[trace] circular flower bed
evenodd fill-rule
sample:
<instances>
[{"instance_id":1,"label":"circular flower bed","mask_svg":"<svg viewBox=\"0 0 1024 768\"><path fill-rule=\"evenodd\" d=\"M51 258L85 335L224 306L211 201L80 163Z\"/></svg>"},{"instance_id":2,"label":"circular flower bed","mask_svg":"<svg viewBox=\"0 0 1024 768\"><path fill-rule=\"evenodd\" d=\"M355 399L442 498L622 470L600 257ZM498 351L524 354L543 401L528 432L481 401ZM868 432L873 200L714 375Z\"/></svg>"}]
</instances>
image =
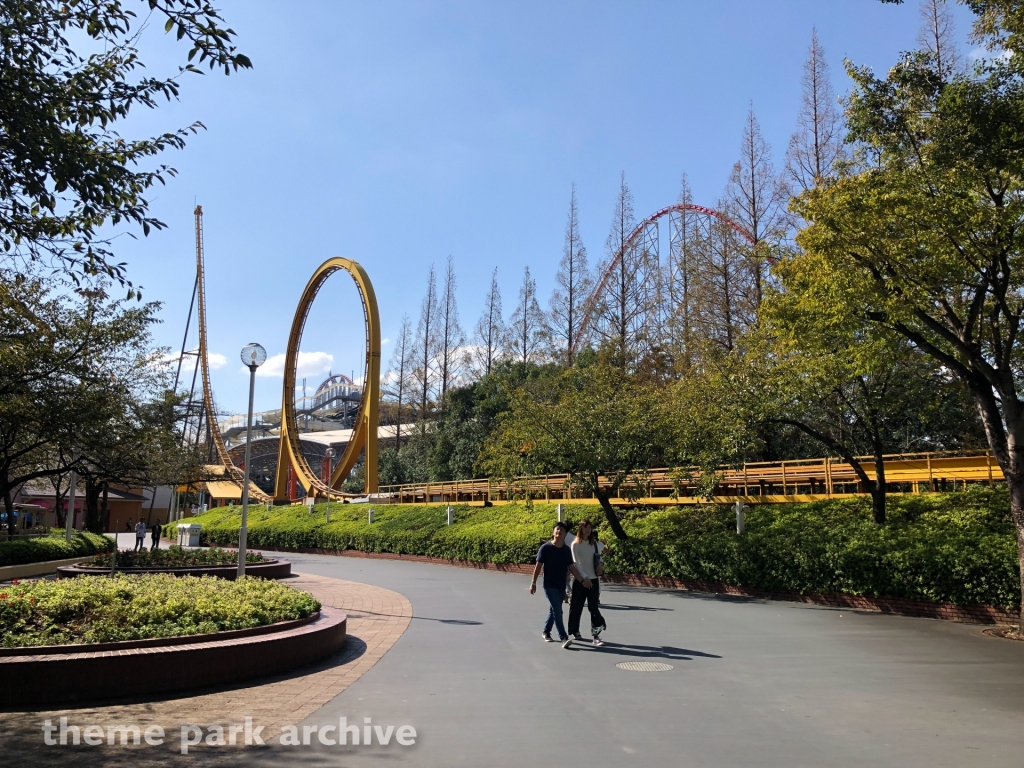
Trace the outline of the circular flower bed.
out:
<instances>
[{"instance_id":1,"label":"circular flower bed","mask_svg":"<svg viewBox=\"0 0 1024 768\"><path fill-rule=\"evenodd\" d=\"M0 647L14 647L96 643L201 634L263 626L279 622L307 618L320 609L320 604L310 595L274 581L252 578L230 581L209 577L177 576L167 574L121 575L111 577L83 577L53 581L17 582L0 588Z\"/></svg>"},{"instance_id":2,"label":"circular flower bed","mask_svg":"<svg viewBox=\"0 0 1024 768\"><path fill-rule=\"evenodd\" d=\"M167 549L157 549L153 551L145 551L119 550L117 554L117 567L123 569L157 569L236 565L238 560L237 552L218 548L198 549L187 549L174 545ZM111 568L111 554L99 554L79 565L89 567ZM246 562L255 564L268 561L259 552L246 552Z\"/></svg>"}]
</instances>

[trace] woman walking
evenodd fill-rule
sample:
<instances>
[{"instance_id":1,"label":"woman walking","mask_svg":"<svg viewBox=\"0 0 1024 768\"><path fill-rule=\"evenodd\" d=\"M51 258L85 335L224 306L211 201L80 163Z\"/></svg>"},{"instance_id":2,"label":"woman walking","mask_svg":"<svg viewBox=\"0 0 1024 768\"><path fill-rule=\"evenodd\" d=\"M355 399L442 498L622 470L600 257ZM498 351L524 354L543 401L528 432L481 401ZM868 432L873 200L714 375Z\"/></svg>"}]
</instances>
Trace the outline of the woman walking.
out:
<instances>
[{"instance_id":1,"label":"woman walking","mask_svg":"<svg viewBox=\"0 0 1024 768\"><path fill-rule=\"evenodd\" d=\"M590 520L584 520L579 523L576 536L571 546L574 563L582 578L573 582L568 625L570 641L583 639L579 633L579 625L585 603L590 613L591 629L594 646L604 645L598 635L607 627L599 609L599 577L600 563L596 535ZM590 587L584 586L583 579L589 579Z\"/></svg>"}]
</instances>

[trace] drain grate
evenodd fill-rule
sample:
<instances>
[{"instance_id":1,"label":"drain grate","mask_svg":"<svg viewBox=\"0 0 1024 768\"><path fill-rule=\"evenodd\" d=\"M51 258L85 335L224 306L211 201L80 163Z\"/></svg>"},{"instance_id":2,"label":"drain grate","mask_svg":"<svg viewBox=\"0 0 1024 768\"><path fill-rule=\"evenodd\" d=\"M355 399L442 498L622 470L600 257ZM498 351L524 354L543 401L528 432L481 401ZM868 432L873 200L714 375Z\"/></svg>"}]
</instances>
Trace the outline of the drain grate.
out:
<instances>
[{"instance_id":1,"label":"drain grate","mask_svg":"<svg viewBox=\"0 0 1024 768\"><path fill-rule=\"evenodd\" d=\"M636 661L624 662L616 664L618 668L629 671L646 672L660 672L672 670L674 668L672 665L656 662Z\"/></svg>"}]
</instances>

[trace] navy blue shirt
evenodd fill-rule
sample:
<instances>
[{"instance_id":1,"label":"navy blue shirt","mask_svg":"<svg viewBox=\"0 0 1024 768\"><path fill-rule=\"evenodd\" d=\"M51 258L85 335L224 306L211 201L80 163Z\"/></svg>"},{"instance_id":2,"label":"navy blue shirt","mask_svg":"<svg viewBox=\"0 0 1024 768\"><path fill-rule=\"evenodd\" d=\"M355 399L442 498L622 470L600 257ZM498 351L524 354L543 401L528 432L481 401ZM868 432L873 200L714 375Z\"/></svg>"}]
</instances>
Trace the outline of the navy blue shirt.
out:
<instances>
[{"instance_id":1,"label":"navy blue shirt","mask_svg":"<svg viewBox=\"0 0 1024 768\"><path fill-rule=\"evenodd\" d=\"M564 591L566 587L567 573L568 566L574 562L570 546L563 544L562 548L557 547L551 542L545 542L540 548L537 555L536 562L544 564L543 589L560 589Z\"/></svg>"}]
</instances>

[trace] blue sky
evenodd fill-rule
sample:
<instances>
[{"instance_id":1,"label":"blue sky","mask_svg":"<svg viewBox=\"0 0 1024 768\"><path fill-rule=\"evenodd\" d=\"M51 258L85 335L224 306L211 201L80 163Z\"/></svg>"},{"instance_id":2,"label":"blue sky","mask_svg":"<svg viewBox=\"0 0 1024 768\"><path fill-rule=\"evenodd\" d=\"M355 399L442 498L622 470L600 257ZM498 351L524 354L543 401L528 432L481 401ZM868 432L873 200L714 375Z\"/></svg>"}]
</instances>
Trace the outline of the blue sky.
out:
<instances>
[{"instance_id":1,"label":"blue sky","mask_svg":"<svg viewBox=\"0 0 1024 768\"><path fill-rule=\"evenodd\" d=\"M284 352L294 306L311 272L330 255L351 257L366 266L378 295L384 338L393 339L404 312L416 320L431 262L441 271L450 253L456 266L462 323L469 332L476 322L493 267L498 267L506 308L512 304L527 264L546 304L561 251L571 183L577 184L582 234L592 263L602 258L620 173L625 172L639 218L677 200L682 173L688 173L696 202L714 207L738 154L743 118L751 102L780 167L799 107L801 70L814 26L826 50L836 92L847 91L844 57L884 72L902 51L914 48L919 21L917 4L884 5L875 0L678 0L674 2L323 2L281 3L221 0L222 12L255 69L228 76L184 76L181 101L132 116L124 135L163 131L201 120L207 129L189 140L186 150L164 155L179 175L152 195L152 212L170 226L143 239L119 238L117 252L148 299L164 302L158 342L179 348L194 275L193 206L198 201L205 211L210 350L226 360L213 373L218 405L226 411L244 411L247 381L236 356L246 342L259 341L272 357ZM362 371L363 331L354 288L333 277L311 316L303 349L322 352L335 372ZM143 59L154 73L174 66L186 53L156 25L142 38ZM257 409L280 407L280 377L258 378ZM971 16L957 6L960 39L966 39Z\"/></svg>"}]
</instances>

